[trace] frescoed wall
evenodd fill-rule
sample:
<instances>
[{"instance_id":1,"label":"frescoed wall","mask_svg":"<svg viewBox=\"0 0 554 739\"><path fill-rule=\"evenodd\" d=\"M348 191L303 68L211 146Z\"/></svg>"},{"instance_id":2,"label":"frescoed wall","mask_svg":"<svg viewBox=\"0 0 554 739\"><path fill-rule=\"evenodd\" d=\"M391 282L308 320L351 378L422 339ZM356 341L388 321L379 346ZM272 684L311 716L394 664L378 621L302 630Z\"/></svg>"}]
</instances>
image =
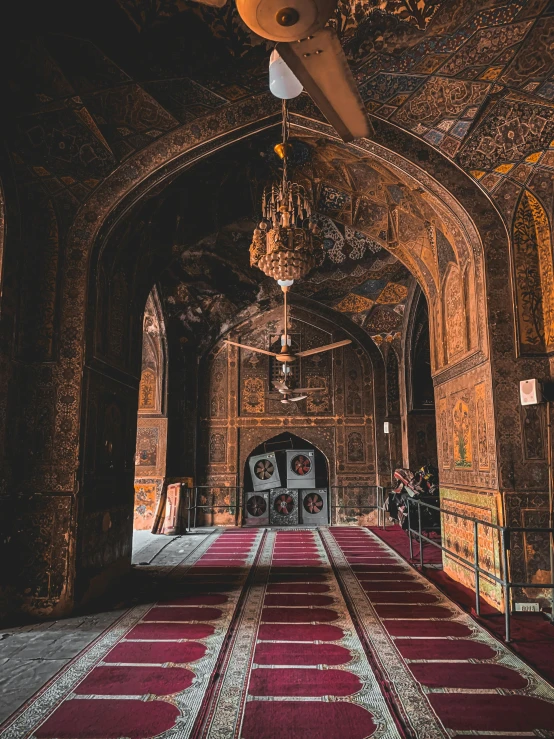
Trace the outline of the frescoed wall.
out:
<instances>
[{"instance_id":1,"label":"frescoed wall","mask_svg":"<svg viewBox=\"0 0 554 739\"><path fill-rule=\"evenodd\" d=\"M350 346L302 359L295 368L297 386L327 388L320 395L287 405L267 397L273 380L278 378L271 358L218 343L208 357L204 382L200 389L201 425L198 472L201 483L212 487L205 501L208 505L229 505L233 500L233 486L241 485L244 466L248 455L265 440L287 431L308 441L324 453L329 464L332 504L342 506L336 520L364 523L374 518L363 506L363 486L377 484L373 371L369 355L355 342ZM344 333L333 324L314 313L293 306L290 328L293 344L302 348L321 346L346 337ZM233 333L233 337L241 343L266 348L274 345L282 330L282 308L278 307L261 315ZM240 511L216 511L205 522L234 523L240 520Z\"/></svg>"}]
</instances>

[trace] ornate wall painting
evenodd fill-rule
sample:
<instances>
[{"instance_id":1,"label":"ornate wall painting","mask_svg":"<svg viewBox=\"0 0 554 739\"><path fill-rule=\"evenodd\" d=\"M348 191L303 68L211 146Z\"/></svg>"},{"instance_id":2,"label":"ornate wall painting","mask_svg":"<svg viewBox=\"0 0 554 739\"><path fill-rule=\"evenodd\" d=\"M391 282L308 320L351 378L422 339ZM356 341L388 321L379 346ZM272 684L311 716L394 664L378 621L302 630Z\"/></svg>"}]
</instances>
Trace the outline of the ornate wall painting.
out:
<instances>
[{"instance_id":1,"label":"ornate wall painting","mask_svg":"<svg viewBox=\"0 0 554 739\"><path fill-rule=\"evenodd\" d=\"M365 460L365 448L363 434L363 429L348 431L347 442L347 461L353 463L363 463Z\"/></svg>"},{"instance_id":2,"label":"ornate wall painting","mask_svg":"<svg viewBox=\"0 0 554 739\"><path fill-rule=\"evenodd\" d=\"M521 411L523 419L523 436L524 456L526 460L545 460L545 437L543 425L544 421L543 410L539 405L521 406Z\"/></svg>"},{"instance_id":3,"label":"ornate wall painting","mask_svg":"<svg viewBox=\"0 0 554 739\"><path fill-rule=\"evenodd\" d=\"M156 401L157 397L157 387L156 376L154 370L148 368L142 372L139 390L139 411L150 411L154 412L158 410Z\"/></svg>"},{"instance_id":4,"label":"ornate wall painting","mask_svg":"<svg viewBox=\"0 0 554 739\"><path fill-rule=\"evenodd\" d=\"M331 408L329 391L328 386L328 381L326 377L315 375L311 375L306 378L306 386L315 388L320 387L324 388L323 392L319 393L309 393L306 402L306 409L309 414L320 414L329 412Z\"/></svg>"},{"instance_id":5,"label":"ornate wall painting","mask_svg":"<svg viewBox=\"0 0 554 739\"><path fill-rule=\"evenodd\" d=\"M523 354L533 354L554 350L554 277L552 255L552 247L548 219L539 201L528 190L522 196L515 215L513 237L516 293L520 348Z\"/></svg>"},{"instance_id":6,"label":"ornate wall painting","mask_svg":"<svg viewBox=\"0 0 554 739\"><path fill-rule=\"evenodd\" d=\"M490 470L489 447L489 432L487 420L487 403L485 382L481 382L475 386L475 404L477 416L478 457L480 470Z\"/></svg>"},{"instance_id":7,"label":"ornate wall painting","mask_svg":"<svg viewBox=\"0 0 554 739\"><path fill-rule=\"evenodd\" d=\"M156 428L144 427L137 429L137 442L135 464L136 468L149 467L156 467L157 463L157 456L159 436L159 430Z\"/></svg>"},{"instance_id":8,"label":"ornate wall painting","mask_svg":"<svg viewBox=\"0 0 554 739\"><path fill-rule=\"evenodd\" d=\"M214 360L211 364L208 377L208 391L206 395L208 402L208 413L211 418L225 418L227 414L228 383L227 370L227 360L228 351L225 345L217 354Z\"/></svg>"},{"instance_id":9,"label":"ornate wall painting","mask_svg":"<svg viewBox=\"0 0 554 739\"><path fill-rule=\"evenodd\" d=\"M390 416L395 416L399 414L400 408L399 366L398 359L395 351L389 347L386 363L386 382L387 414Z\"/></svg>"},{"instance_id":10,"label":"ornate wall painting","mask_svg":"<svg viewBox=\"0 0 554 739\"><path fill-rule=\"evenodd\" d=\"M210 463L222 464L226 462L226 439L224 433L212 433L210 437L209 446L209 459Z\"/></svg>"},{"instance_id":11,"label":"ornate wall painting","mask_svg":"<svg viewBox=\"0 0 554 739\"><path fill-rule=\"evenodd\" d=\"M134 521L133 526L134 530L150 530L153 526L160 486L157 482L146 482L135 481Z\"/></svg>"},{"instance_id":12,"label":"ornate wall painting","mask_svg":"<svg viewBox=\"0 0 554 739\"><path fill-rule=\"evenodd\" d=\"M441 487L441 506L450 512L442 514L442 529L444 546L473 563L475 557L474 538L474 527L472 522L460 517L458 514L479 519L484 522L497 523L497 508L496 498L486 493L468 493ZM479 565L499 578L501 570L500 563L499 539L495 530L482 524L478 529ZM450 574L457 580L474 590L474 572L461 563L445 554L444 559L444 570ZM485 600L498 608L502 602L502 590L493 580L483 575L481 579L481 593Z\"/></svg>"},{"instance_id":13,"label":"ornate wall painting","mask_svg":"<svg viewBox=\"0 0 554 739\"><path fill-rule=\"evenodd\" d=\"M167 419L163 417L155 418L139 415L136 440L135 461L135 484L143 483L145 478L164 477L166 468Z\"/></svg>"},{"instance_id":14,"label":"ornate wall painting","mask_svg":"<svg viewBox=\"0 0 554 739\"><path fill-rule=\"evenodd\" d=\"M260 414L265 412L265 393L269 391L267 384L262 377L246 377L243 382L242 393L242 413L249 414Z\"/></svg>"},{"instance_id":15,"label":"ornate wall painting","mask_svg":"<svg viewBox=\"0 0 554 739\"><path fill-rule=\"evenodd\" d=\"M472 443L471 420L469 406L464 400L458 399L455 404L452 413L453 431L454 469L473 469L473 452Z\"/></svg>"},{"instance_id":16,"label":"ornate wall painting","mask_svg":"<svg viewBox=\"0 0 554 739\"><path fill-rule=\"evenodd\" d=\"M359 416L363 415L364 409L364 390L363 388L364 380L370 381L370 372L366 371L362 365L360 359L352 347L348 346L343 351L344 400L344 411L346 416Z\"/></svg>"},{"instance_id":17,"label":"ornate wall painting","mask_svg":"<svg viewBox=\"0 0 554 739\"><path fill-rule=\"evenodd\" d=\"M550 592L540 588L540 584L550 582L550 564L548 536L540 532L536 533L513 533L511 540L511 568L512 576L516 581L537 583L538 588L530 588L515 592L514 597L518 600L537 600L546 606L550 606ZM510 494L506 496L506 517L508 525L516 527L525 527L548 528L549 520L548 493L535 492Z\"/></svg>"},{"instance_id":18,"label":"ornate wall painting","mask_svg":"<svg viewBox=\"0 0 554 739\"><path fill-rule=\"evenodd\" d=\"M448 363L466 350L466 328L464 304L464 294L460 269L451 265L449 271L444 288L444 317L446 330L447 358Z\"/></svg>"}]
</instances>

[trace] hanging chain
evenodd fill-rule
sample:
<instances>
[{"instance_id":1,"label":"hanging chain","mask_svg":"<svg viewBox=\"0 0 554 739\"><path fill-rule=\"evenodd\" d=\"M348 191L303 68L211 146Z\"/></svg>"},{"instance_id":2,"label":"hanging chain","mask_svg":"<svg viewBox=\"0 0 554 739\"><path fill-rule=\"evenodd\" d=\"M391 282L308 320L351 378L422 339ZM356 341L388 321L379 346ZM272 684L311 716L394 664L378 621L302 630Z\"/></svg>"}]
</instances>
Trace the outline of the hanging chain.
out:
<instances>
[{"instance_id":1,"label":"hanging chain","mask_svg":"<svg viewBox=\"0 0 554 739\"><path fill-rule=\"evenodd\" d=\"M283 154L283 192L285 189L288 177L287 156L287 149L289 130L289 122L287 104L286 99L282 99L282 132Z\"/></svg>"}]
</instances>

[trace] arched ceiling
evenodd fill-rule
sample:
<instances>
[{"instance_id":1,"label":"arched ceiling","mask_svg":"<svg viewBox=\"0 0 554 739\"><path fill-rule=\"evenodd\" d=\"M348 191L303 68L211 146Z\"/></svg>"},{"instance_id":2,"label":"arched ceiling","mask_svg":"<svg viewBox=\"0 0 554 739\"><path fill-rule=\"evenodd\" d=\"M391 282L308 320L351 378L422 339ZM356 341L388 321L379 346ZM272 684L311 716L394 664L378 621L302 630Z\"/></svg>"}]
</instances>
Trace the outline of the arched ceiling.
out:
<instances>
[{"instance_id":1,"label":"arched ceiling","mask_svg":"<svg viewBox=\"0 0 554 739\"><path fill-rule=\"evenodd\" d=\"M190 0L102 0L84 5L63 1L20 8L19 28L14 22L4 46L8 54L11 96L8 106L14 113L8 144L19 180L39 183L66 213L74 211L104 177L128 157L173 128L267 88L267 45L246 31L231 2L222 10L205 8ZM554 6L547 0L369 0L340 0L336 22L369 112L420 138L464 169L493 199L509 221L523 186L533 191L551 215L554 202L554 46Z\"/></svg>"},{"instance_id":2,"label":"arched ceiling","mask_svg":"<svg viewBox=\"0 0 554 739\"><path fill-rule=\"evenodd\" d=\"M375 158L358 158L340 145L311 135L293 137L292 176L310 192L324 239L323 259L310 274L295 284L294 292L337 310L363 328L378 344L399 339L404 307L413 278L406 266L386 248L389 205L397 208L400 244L409 244L411 260L423 270L428 259L428 272L444 269L450 260L456 264L456 256L441 228L447 230L426 199ZM279 132L273 131L235 145L185 172L159 197L166 199L157 216L164 221L178 224L172 235L174 258L161 279L161 289L169 315L183 342L194 342L204 346L255 310L269 309L282 298L273 281L249 265L249 247L260 206L262 187L281 171L272 149ZM431 232L441 235L439 252L430 239Z\"/></svg>"}]
</instances>

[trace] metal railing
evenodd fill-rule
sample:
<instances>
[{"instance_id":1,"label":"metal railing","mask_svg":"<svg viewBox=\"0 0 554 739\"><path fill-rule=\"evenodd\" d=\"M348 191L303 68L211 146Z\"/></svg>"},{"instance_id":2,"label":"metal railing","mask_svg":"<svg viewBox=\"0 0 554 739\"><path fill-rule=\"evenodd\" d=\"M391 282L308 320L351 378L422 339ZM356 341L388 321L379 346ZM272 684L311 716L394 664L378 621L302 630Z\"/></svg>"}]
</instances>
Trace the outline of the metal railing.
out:
<instances>
[{"instance_id":1,"label":"metal railing","mask_svg":"<svg viewBox=\"0 0 554 739\"><path fill-rule=\"evenodd\" d=\"M242 487L238 486L205 486L195 486L189 490L193 494L188 496L188 529L190 532L191 526L191 514L192 516L193 528L197 528L197 516L198 510L203 510L208 509L213 511L218 510L229 510L229 512L241 509L243 502ZM199 493L204 490L207 491L234 491L234 502L227 504L208 503L202 504L198 504Z\"/></svg>"},{"instance_id":2,"label":"metal railing","mask_svg":"<svg viewBox=\"0 0 554 739\"><path fill-rule=\"evenodd\" d=\"M213 511L228 510L229 512L242 510L244 503L244 489L239 486L205 486L186 487L187 498L185 508L187 519L187 531L197 527L198 519L198 511L208 510ZM365 512L377 511L378 522L380 521L385 498L385 489L379 486L357 485L349 486L331 486L332 499L334 493L343 503L329 504L330 512L350 511L357 512L361 515ZM213 491L220 492L220 491L233 493L234 501L228 504L208 503L199 503L199 498L204 492L208 495Z\"/></svg>"},{"instance_id":3,"label":"metal railing","mask_svg":"<svg viewBox=\"0 0 554 739\"><path fill-rule=\"evenodd\" d=\"M408 527L406 531L410 541L410 556L413 560L413 540L416 536L419 543L419 564L422 570L424 566L423 543L425 542L439 549L445 554L474 572L475 594L475 613L481 616L481 577L486 578L502 587L505 607L505 642L511 642L511 597L513 589L520 588L549 589L554 600L554 583L520 582L511 580L508 553L511 549L511 538L513 534L548 534L550 547L554 546L554 528L542 527L522 527L502 526L416 499L409 498L407 502ZM423 532L428 530L422 523L421 507L426 508L439 514L441 519L445 516L451 516L471 522L473 529L474 556L472 561L444 545L442 538L440 542L427 536ZM479 547L479 527L484 527L499 532L500 546L500 568L501 576L481 566ZM410 510L417 506L417 529L412 528L412 514ZM385 526L386 512L383 505L384 522Z\"/></svg>"}]
</instances>

